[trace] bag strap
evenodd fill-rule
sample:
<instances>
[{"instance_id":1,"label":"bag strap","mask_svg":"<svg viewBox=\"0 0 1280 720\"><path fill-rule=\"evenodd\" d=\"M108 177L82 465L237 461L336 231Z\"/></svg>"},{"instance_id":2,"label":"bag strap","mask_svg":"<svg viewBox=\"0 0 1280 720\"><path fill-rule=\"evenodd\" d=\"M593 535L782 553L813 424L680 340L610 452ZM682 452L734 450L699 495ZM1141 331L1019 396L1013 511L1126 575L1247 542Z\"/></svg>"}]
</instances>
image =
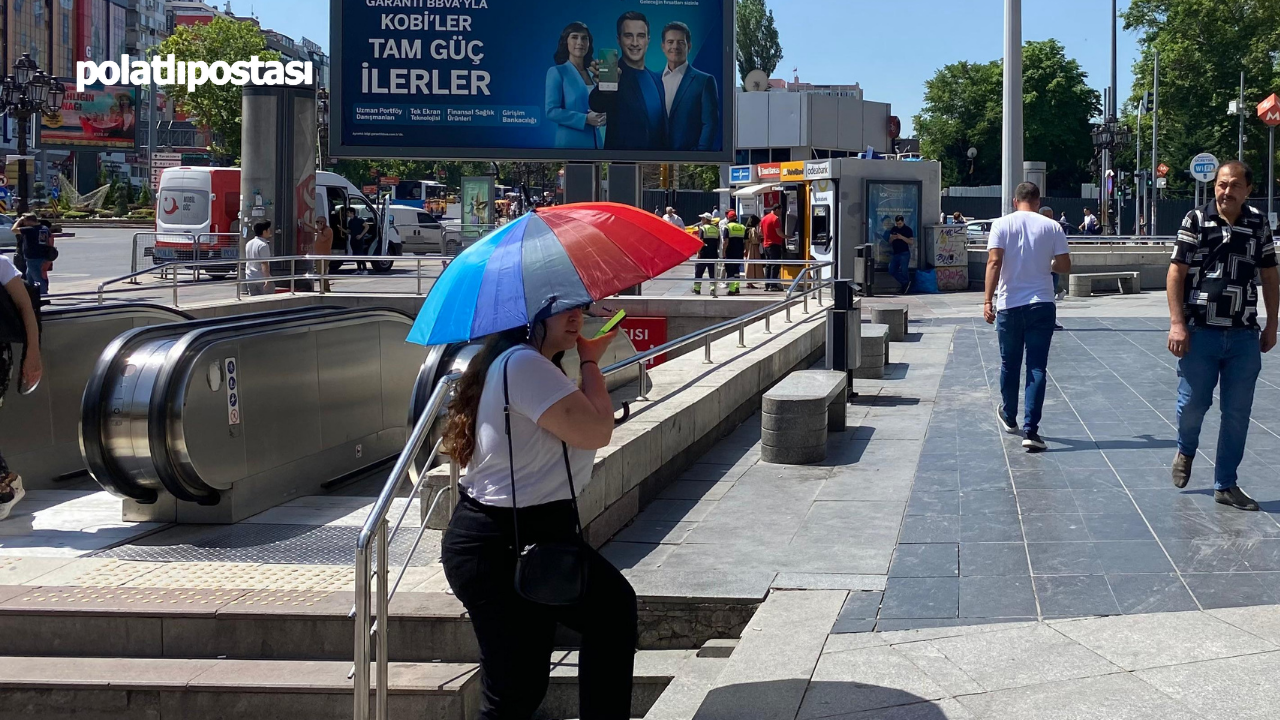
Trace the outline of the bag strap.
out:
<instances>
[{"instance_id":1,"label":"bag strap","mask_svg":"<svg viewBox=\"0 0 1280 720\"><path fill-rule=\"evenodd\" d=\"M512 498L513 522L517 555L521 551L522 547L519 540L518 517L518 510L516 496L513 444L512 439L508 368L511 355L509 353L503 364L504 422L508 447L508 460ZM562 452L571 493L571 500L574 512L575 523L579 538L585 542L585 535L581 524L579 510L567 448L567 444L562 440Z\"/></svg>"}]
</instances>

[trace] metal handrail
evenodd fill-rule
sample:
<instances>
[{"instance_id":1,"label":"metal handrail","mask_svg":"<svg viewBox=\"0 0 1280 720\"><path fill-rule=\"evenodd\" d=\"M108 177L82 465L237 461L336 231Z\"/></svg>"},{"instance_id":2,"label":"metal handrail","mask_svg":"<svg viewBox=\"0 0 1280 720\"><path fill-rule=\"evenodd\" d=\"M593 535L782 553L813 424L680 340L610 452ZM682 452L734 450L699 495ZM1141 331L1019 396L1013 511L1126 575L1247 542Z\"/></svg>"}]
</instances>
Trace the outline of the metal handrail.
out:
<instances>
[{"instance_id":1,"label":"metal handrail","mask_svg":"<svg viewBox=\"0 0 1280 720\"><path fill-rule=\"evenodd\" d=\"M389 572L389 547L409 510L408 504L391 527L387 517L394 499L407 478L414 480L409 499L419 495L427 477L427 472L417 473L414 464L440 412L461 377L460 373L451 373L438 381L421 415L417 418L407 442L362 527L357 540L355 558L355 603L350 615L355 621L354 665L349 676L353 679L355 720L369 720L369 690L375 690L374 711L376 720L387 720L389 605L425 532L427 522L442 499L447 497L449 513L456 507L460 469L454 459L449 457L449 484L435 492L404 564L393 582ZM705 342L705 362L711 363L711 336L736 327L739 332L738 348L745 347L745 327L760 318L764 317L766 333L770 333L769 321L772 314L784 310L787 322L791 322L790 311L794 304L802 301L805 315L809 313L808 296L815 293L820 307L823 289L831 285L830 279L805 280L805 275L830 267L832 263L811 263L793 279L784 297L767 306L692 333L603 368L601 373L608 375L624 371L634 365L638 367L641 397L645 397L646 361L663 353L678 350L699 341ZM441 449L442 441L437 441L423 466L428 469ZM377 682L372 682L370 663L372 654ZM800 290L802 282L809 287Z\"/></svg>"}]
</instances>

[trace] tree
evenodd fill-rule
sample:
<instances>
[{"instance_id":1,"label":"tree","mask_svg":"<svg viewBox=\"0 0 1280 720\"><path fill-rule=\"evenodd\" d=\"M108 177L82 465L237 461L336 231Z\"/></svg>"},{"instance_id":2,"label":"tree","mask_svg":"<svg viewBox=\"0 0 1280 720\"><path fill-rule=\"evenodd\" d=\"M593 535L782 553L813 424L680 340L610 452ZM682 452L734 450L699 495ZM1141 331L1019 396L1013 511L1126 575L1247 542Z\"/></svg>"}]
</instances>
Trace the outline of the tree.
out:
<instances>
[{"instance_id":1,"label":"tree","mask_svg":"<svg viewBox=\"0 0 1280 720\"><path fill-rule=\"evenodd\" d=\"M1003 121L1003 64L999 60L986 63L958 62L943 67L926 84L924 109L914 119L924 156L943 163L943 185L990 185L1001 183L1001 132ZM1100 94L1086 85L1087 75L1075 60L1066 58L1063 46L1054 39L1025 43L1023 65L1024 103L1024 157L1047 163L1046 192L1066 192L1089 178L1088 164L1093 154L1089 120L1100 112ZM978 151L971 165L967 154L970 147Z\"/></svg>"},{"instance_id":2,"label":"tree","mask_svg":"<svg viewBox=\"0 0 1280 720\"><path fill-rule=\"evenodd\" d=\"M1246 72L1245 109L1245 159L1255 170L1255 195L1265 195L1267 129L1256 117L1255 105L1280 87L1280 68L1275 50L1280 46L1280 2L1269 0L1133 0L1122 16L1127 30L1138 30L1141 56L1134 66L1134 82L1129 103L1131 109L1152 84L1154 50L1160 55L1159 159L1174 169L1169 175L1170 190L1190 196L1192 181L1188 172L1189 160L1200 152L1211 152L1223 161L1236 158L1239 118L1225 114L1229 102L1238 98L1240 71ZM1144 115L1144 145L1149 153L1150 123ZM1132 150L1121 161L1133 162Z\"/></svg>"},{"instance_id":3,"label":"tree","mask_svg":"<svg viewBox=\"0 0 1280 720\"><path fill-rule=\"evenodd\" d=\"M249 61L255 54L262 61L281 60L278 52L267 50L265 40L259 28L253 24L219 16L204 25L181 25L158 46L154 54L164 57L172 53L178 61L226 62ZM212 151L223 159L239 159L241 141L242 87L233 84L217 85L207 82L189 93L186 85L167 85L166 92L184 112L194 116L211 130L213 135Z\"/></svg>"},{"instance_id":4,"label":"tree","mask_svg":"<svg viewBox=\"0 0 1280 720\"><path fill-rule=\"evenodd\" d=\"M758 69L771 76L782 57L782 50L772 11L768 9L764 0L738 0L736 5L737 21L736 43L737 63L740 76L744 81L749 72Z\"/></svg>"}]
</instances>

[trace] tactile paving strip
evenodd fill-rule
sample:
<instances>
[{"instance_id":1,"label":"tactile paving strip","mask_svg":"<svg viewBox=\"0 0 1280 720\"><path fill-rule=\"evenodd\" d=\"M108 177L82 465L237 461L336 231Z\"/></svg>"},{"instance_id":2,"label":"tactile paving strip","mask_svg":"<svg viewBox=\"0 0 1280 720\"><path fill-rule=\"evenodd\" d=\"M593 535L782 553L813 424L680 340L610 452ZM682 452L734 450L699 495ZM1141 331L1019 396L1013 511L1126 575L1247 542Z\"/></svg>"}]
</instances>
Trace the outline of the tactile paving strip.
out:
<instances>
[{"instance_id":1,"label":"tactile paving strip","mask_svg":"<svg viewBox=\"0 0 1280 720\"><path fill-rule=\"evenodd\" d=\"M244 595L245 590L215 589L168 589L83 587L72 588L38 589L10 601L9 605L28 605L82 609L91 609L102 606L136 606L198 608L216 608Z\"/></svg>"},{"instance_id":2,"label":"tactile paving strip","mask_svg":"<svg viewBox=\"0 0 1280 720\"><path fill-rule=\"evenodd\" d=\"M120 546L102 551L95 556L134 560L168 562L293 564L310 565L354 565L354 551L360 528L349 527L259 524L240 524L228 526L213 526L198 530L187 527L179 527L146 537L138 543ZM427 530L409 565L426 566L436 562L440 555L440 531ZM390 561L393 566L403 564L419 528L405 527L391 542Z\"/></svg>"},{"instance_id":3,"label":"tactile paving strip","mask_svg":"<svg viewBox=\"0 0 1280 720\"><path fill-rule=\"evenodd\" d=\"M127 584L134 587L175 588L237 588L291 590L343 590L353 585L352 568L345 566L270 565L249 563L192 562L170 562L152 572L134 579Z\"/></svg>"}]
</instances>

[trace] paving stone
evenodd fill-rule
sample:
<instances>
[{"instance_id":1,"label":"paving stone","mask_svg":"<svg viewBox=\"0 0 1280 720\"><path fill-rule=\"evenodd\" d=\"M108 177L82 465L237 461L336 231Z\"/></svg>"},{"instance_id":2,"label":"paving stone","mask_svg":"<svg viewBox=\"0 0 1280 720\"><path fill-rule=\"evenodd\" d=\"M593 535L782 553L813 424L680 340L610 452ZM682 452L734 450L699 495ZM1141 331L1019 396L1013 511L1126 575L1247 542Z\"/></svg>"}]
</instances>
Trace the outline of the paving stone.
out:
<instances>
[{"instance_id":1,"label":"paving stone","mask_svg":"<svg viewBox=\"0 0 1280 720\"><path fill-rule=\"evenodd\" d=\"M699 480L689 480L683 479L672 483L659 494L659 498L666 499L699 500L715 501L721 499L728 490L733 487L733 481Z\"/></svg>"},{"instance_id":2,"label":"paving stone","mask_svg":"<svg viewBox=\"0 0 1280 720\"><path fill-rule=\"evenodd\" d=\"M961 704L984 720L1059 720L1067 718L1086 720L1198 720L1202 717L1186 710L1184 706L1131 675L1120 673L1060 682L1053 682L958 698Z\"/></svg>"},{"instance_id":3,"label":"paving stone","mask_svg":"<svg viewBox=\"0 0 1280 720\"><path fill-rule=\"evenodd\" d=\"M1240 655L1280 650L1276 645L1230 625L1206 613L1195 611L1107 617L1056 623L1054 629L1124 669L1131 671L1164 666L1199 662Z\"/></svg>"},{"instance_id":4,"label":"paving stone","mask_svg":"<svg viewBox=\"0 0 1280 720\"><path fill-rule=\"evenodd\" d=\"M946 697L948 693L907 657L890 647L874 647L854 651L823 655L818 663L796 720L812 720L829 717L836 714L870 710L909 704Z\"/></svg>"},{"instance_id":5,"label":"paving stone","mask_svg":"<svg viewBox=\"0 0 1280 720\"><path fill-rule=\"evenodd\" d=\"M960 494L961 516L980 515L1018 515L1017 501L1012 491L1003 490L964 490L962 482L962 490Z\"/></svg>"},{"instance_id":6,"label":"paving stone","mask_svg":"<svg viewBox=\"0 0 1280 720\"><path fill-rule=\"evenodd\" d=\"M1091 539L1097 541L1153 540L1154 537L1143 516L1134 511L1130 514L1081 514Z\"/></svg>"},{"instance_id":7,"label":"paving stone","mask_svg":"<svg viewBox=\"0 0 1280 720\"><path fill-rule=\"evenodd\" d=\"M990 691L1102 675L1119 671L1118 667L1086 648L1044 624L1020 628L932 640L927 642L940 651L985 689Z\"/></svg>"},{"instance_id":8,"label":"paving stone","mask_svg":"<svg viewBox=\"0 0 1280 720\"><path fill-rule=\"evenodd\" d=\"M958 543L961 538L961 518L957 516L909 516L904 518L899 540L900 543Z\"/></svg>"},{"instance_id":9,"label":"paving stone","mask_svg":"<svg viewBox=\"0 0 1280 720\"><path fill-rule=\"evenodd\" d=\"M1209 610L1208 614L1274 644L1280 645L1280 605L1266 605L1264 606L1250 606Z\"/></svg>"},{"instance_id":10,"label":"paving stone","mask_svg":"<svg viewBox=\"0 0 1280 720\"><path fill-rule=\"evenodd\" d=\"M676 545L681 543L695 527L697 523L689 522L673 522L653 521L637 519L617 534L616 540L622 542L671 544Z\"/></svg>"},{"instance_id":11,"label":"paving stone","mask_svg":"<svg viewBox=\"0 0 1280 720\"><path fill-rule=\"evenodd\" d=\"M639 569L629 570L624 573L638 596L654 598L709 598L762 599L766 596L775 573L770 571L755 570L685 571L664 568L660 569Z\"/></svg>"},{"instance_id":12,"label":"paving stone","mask_svg":"<svg viewBox=\"0 0 1280 720\"><path fill-rule=\"evenodd\" d=\"M978 576L1025 576L1029 575L1026 547L1023 543L984 543L966 542L959 545L960 574L965 577Z\"/></svg>"},{"instance_id":13,"label":"paving stone","mask_svg":"<svg viewBox=\"0 0 1280 720\"><path fill-rule=\"evenodd\" d=\"M653 543L640 543L622 542L616 540L606 543L600 550L601 554L615 566L620 569L652 569L658 567L673 550L672 546Z\"/></svg>"},{"instance_id":14,"label":"paving stone","mask_svg":"<svg viewBox=\"0 0 1280 720\"><path fill-rule=\"evenodd\" d=\"M1045 542L1086 541L1091 539L1081 514L1057 514L1053 515L1027 515L1021 519L1027 542Z\"/></svg>"},{"instance_id":15,"label":"paving stone","mask_svg":"<svg viewBox=\"0 0 1280 720\"><path fill-rule=\"evenodd\" d=\"M961 577L959 588L959 613L961 618L1034 617L1037 613L1036 603L1031 579L1026 576L999 576L995 577Z\"/></svg>"},{"instance_id":16,"label":"paving stone","mask_svg":"<svg viewBox=\"0 0 1280 720\"><path fill-rule=\"evenodd\" d=\"M1003 515L981 514L982 515L964 516L960 518L961 523L960 541L965 543L974 542L1022 542L1024 537L1022 526L1019 516L1015 515Z\"/></svg>"},{"instance_id":17,"label":"paving stone","mask_svg":"<svg viewBox=\"0 0 1280 720\"><path fill-rule=\"evenodd\" d=\"M1161 545L1153 541L1123 541L1121 542L1098 542L1090 543L1095 557L1097 557L1104 573L1168 573L1174 570L1173 566Z\"/></svg>"},{"instance_id":18,"label":"paving stone","mask_svg":"<svg viewBox=\"0 0 1280 720\"><path fill-rule=\"evenodd\" d=\"M1040 604L1041 614L1045 617L1072 617L1096 615L1119 614L1119 608L1104 575L1065 575L1048 577L1038 576L1034 577L1036 592Z\"/></svg>"},{"instance_id":19,"label":"paving stone","mask_svg":"<svg viewBox=\"0 0 1280 720\"><path fill-rule=\"evenodd\" d=\"M862 619L873 619L877 617L883 596L883 592L850 592L840 612L839 619L853 618Z\"/></svg>"},{"instance_id":20,"label":"paving stone","mask_svg":"<svg viewBox=\"0 0 1280 720\"><path fill-rule=\"evenodd\" d=\"M771 585L775 589L835 590L864 591L884 591L886 580L885 575L875 575L836 573L806 573L780 572Z\"/></svg>"},{"instance_id":21,"label":"paving stone","mask_svg":"<svg viewBox=\"0 0 1280 720\"><path fill-rule=\"evenodd\" d=\"M889 577L954 577L958 575L958 565L957 544L898 544L889 572Z\"/></svg>"},{"instance_id":22,"label":"paving stone","mask_svg":"<svg viewBox=\"0 0 1280 720\"><path fill-rule=\"evenodd\" d=\"M1280 653L1272 653L1220 659L1199 663L1157 668L1136 672L1136 676L1166 695L1186 710L1207 718L1228 718L1246 720L1269 720L1280 715L1280 701L1275 692L1275 680L1280 672ZM1227 678L1227 682L1206 682L1206 678Z\"/></svg>"},{"instance_id":23,"label":"paving stone","mask_svg":"<svg viewBox=\"0 0 1280 720\"><path fill-rule=\"evenodd\" d=\"M1175 574L1107 574L1106 578L1122 614L1131 614L1199 610L1196 602L1188 591L1181 578Z\"/></svg>"},{"instance_id":24,"label":"paving stone","mask_svg":"<svg viewBox=\"0 0 1280 720\"><path fill-rule=\"evenodd\" d=\"M1036 489L1024 488L1019 481L1018 502L1022 514L1050 514L1073 513L1079 512L1072 491L1064 489Z\"/></svg>"},{"instance_id":25,"label":"paving stone","mask_svg":"<svg viewBox=\"0 0 1280 720\"><path fill-rule=\"evenodd\" d=\"M952 618L958 617L958 578L889 578L879 617L886 619Z\"/></svg>"},{"instance_id":26,"label":"paving stone","mask_svg":"<svg viewBox=\"0 0 1280 720\"><path fill-rule=\"evenodd\" d=\"M689 661L681 666L675 678L645 715L645 720L686 720L694 715L705 700L708 692L713 688L716 680L728 663L728 658L699 658Z\"/></svg>"},{"instance_id":27,"label":"paving stone","mask_svg":"<svg viewBox=\"0 0 1280 720\"><path fill-rule=\"evenodd\" d=\"M1276 598L1253 573L1184 573L1182 575L1192 594L1204 609L1210 609L1269 604L1277 602Z\"/></svg>"},{"instance_id":28,"label":"paving stone","mask_svg":"<svg viewBox=\"0 0 1280 720\"><path fill-rule=\"evenodd\" d=\"M938 515L960 515L960 496L959 492L939 491L918 491L911 493L907 508L907 515L933 516Z\"/></svg>"},{"instance_id":29,"label":"paving stone","mask_svg":"<svg viewBox=\"0 0 1280 720\"><path fill-rule=\"evenodd\" d=\"M1030 560L1032 573L1038 576L1057 575L1099 575L1104 571L1101 563L1094 553L1091 543L1081 542L1031 542L1026 545Z\"/></svg>"}]
</instances>

